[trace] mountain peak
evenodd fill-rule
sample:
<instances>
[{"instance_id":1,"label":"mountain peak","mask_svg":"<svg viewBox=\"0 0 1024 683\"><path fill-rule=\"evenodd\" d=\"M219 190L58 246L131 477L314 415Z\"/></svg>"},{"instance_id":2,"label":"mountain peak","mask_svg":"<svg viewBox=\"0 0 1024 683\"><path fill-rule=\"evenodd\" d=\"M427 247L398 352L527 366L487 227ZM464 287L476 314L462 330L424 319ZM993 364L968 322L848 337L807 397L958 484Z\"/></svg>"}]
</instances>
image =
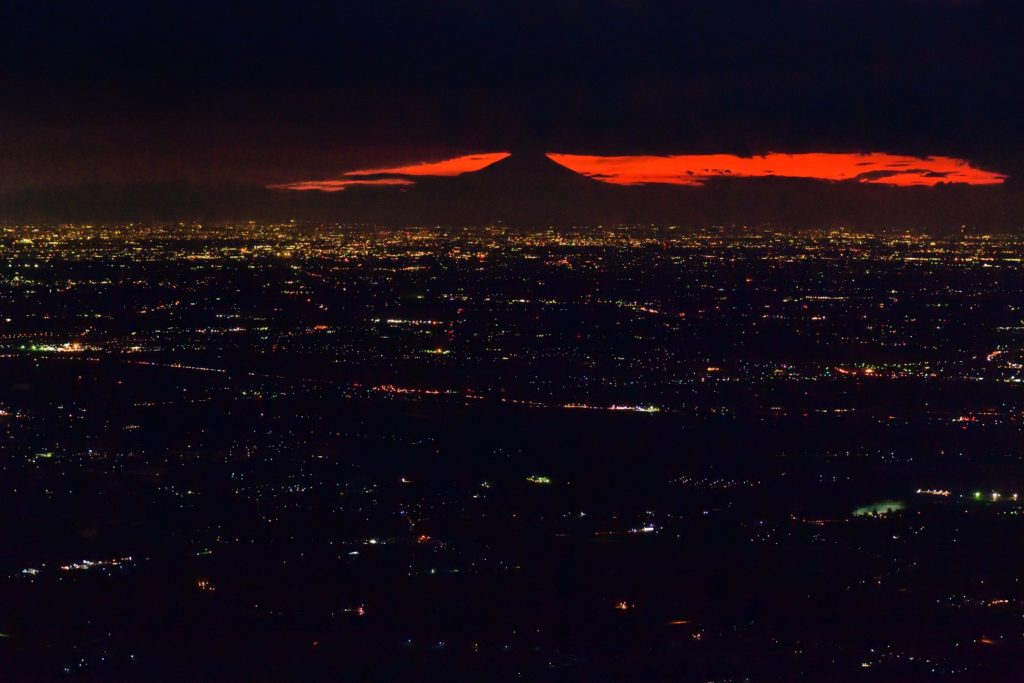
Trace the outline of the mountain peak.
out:
<instances>
[{"instance_id":1,"label":"mountain peak","mask_svg":"<svg viewBox=\"0 0 1024 683\"><path fill-rule=\"evenodd\" d=\"M513 153L501 160L471 174L480 178L505 180L528 184L555 182L581 182L588 185L595 182L555 162L542 152L524 151Z\"/></svg>"}]
</instances>

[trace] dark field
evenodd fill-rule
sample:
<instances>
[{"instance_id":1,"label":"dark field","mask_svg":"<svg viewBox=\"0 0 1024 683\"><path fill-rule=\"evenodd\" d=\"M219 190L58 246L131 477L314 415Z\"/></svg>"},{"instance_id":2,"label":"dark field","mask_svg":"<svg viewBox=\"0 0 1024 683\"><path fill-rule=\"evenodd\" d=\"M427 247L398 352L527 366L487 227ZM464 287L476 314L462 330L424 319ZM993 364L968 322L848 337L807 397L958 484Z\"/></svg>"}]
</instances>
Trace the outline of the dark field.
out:
<instances>
[{"instance_id":1,"label":"dark field","mask_svg":"<svg viewBox=\"0 0 1024 683\"><path fill-rule=\"evenodd\" d=\"M1022 420L1024 244L1014 239L613 230L523 233L502 229L388 231L283 226L135 228L128 237L117 228L10 228L3 234L0 291L0 664L4 680L226 680L1017 681L1024 677L1024 645Z\"/></svg>"}]
</instances>

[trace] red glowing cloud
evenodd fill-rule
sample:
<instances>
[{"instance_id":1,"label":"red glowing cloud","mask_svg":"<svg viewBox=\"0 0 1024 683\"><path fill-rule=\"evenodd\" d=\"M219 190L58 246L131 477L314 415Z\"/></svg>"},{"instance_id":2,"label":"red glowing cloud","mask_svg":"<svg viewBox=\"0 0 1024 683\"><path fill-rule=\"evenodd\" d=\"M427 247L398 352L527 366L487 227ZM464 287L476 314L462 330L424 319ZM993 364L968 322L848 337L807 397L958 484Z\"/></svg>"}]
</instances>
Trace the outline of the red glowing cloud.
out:
<instances>
[{"instance_id":1,"label":"red glowing cloud","mask_svg":"<svg viewBox=\"0 0 1024 683\"><path fill-rule=\"evenodd\" d=\"M507 152L490 153L467 155L434 162L422 162L403 166L352 171L346 172L344 176L397 175L426 176L453 176L468 172L477 171L509 156Z\"/></svg>"},{"instance_id":2,"label":"red glowing cloud","mask_svg":"<svg viewBox=\"0 0 1024 683\"><path fill-rule=\"evenodd\" d=\"M416 182L406 176L455 176L463 173L477 171L509 156L506 152L467 155L434 162L421 162L403 166L346 171L341 179L299 181L268 186L272 189L293 190L303 191L310 190L332 192L341 191L353 186L396 186L411 185Z\"/></svg>"},{"instance_id":3,"label":"red glowing cloud","mask_svg":"<svg viewBox=\"0 0 1024 683\"><path fill-rule=\"evenodd\" d=\"M353 179L310 181L301 181L290 183L270 185L270 189L280 189L302 191L307 191L311 190L329 192L342 191L351 186L395 186L412 185L415 181L399 178L380 178L376 179Z\"/></svg>"},{"instance_id":4,"label":"red glowing cloud","mask_svg":"<svg viewBox=\"0 0 1024 683\"><path fill-rule=\"evenodd\" d=\"M812 153L794 154L772 153L748 157L725 154L653 156L605 156L558 154L547 154L553 161L590 178L618 185L665 184L698 186L715 177L785 177L907 186L932 186L941 183L961 183L975 185L1000 184L1006 179L1005 175L980 169L961 159L940 156L918 157L878 153L849 154L845 153Z\"/></svg>"},{"instance_id":5,"label":"red glowing cloud","mask_svg":"<svg viewBox=\"0 0 1024 683\"><path fill-rule=\"evenodd\" d=\"M580 155L551 153L546 155L558 164L592 179L618 185L668 184L700 187L710 179L728 177L736 178L781 177L903 186L932 186L942 183L977 185L1001 184L1006 175L974 167L966 160L941 156L918 157L879 153L805 153L795 154L773 153L746 157L729 154L608 156ZM421 162L400 166L347 171L337 179L301 181L269 186L274 189L336 192L355 186L407 186L415 183L415 178L431 176L453 176L480 170L509 156L506 152L465 155L439 161Z\"/></svg>"}]
</instances>

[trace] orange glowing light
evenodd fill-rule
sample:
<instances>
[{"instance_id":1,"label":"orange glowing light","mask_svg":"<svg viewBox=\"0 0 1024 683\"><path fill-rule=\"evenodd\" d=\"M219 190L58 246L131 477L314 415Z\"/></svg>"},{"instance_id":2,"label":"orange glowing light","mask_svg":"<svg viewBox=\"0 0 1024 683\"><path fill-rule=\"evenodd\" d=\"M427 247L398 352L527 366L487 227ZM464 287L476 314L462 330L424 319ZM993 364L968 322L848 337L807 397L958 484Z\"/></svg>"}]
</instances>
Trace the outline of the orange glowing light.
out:
<instances>
[{"instance_id":1,"label":"orange glowing light","mask_svg":"<svg viewBox=\"0 0 1024 683\"><path fill-rule=\"evenodd\" d=\"M453 176L468 172L478 171L509 156L507 152L472 154L434 162L421 162L403 166L349 171L343 175L348 176L364 176L381 174L394 175L433 176Z\"/></svg>"},{"instance_id":2,"label":"orange glowing light","mask_svg":"<svg viewBox=\"0 0 1024 683\"><path fill-rule=\"evenodd\" d=\"M330 192L341 191L354 186L405 186L412 185L416 182L409 178L392 176L455 176L463 173L478 171L509 156L507 152L464 155L439 161L415 163L401 166L354 170L345 172L342 178L325 180L311 180L269 185L270 189L306 191L311 190Z\"/></svg>"},{"instance_id":3,"label":"orange glowing light","mask_svg":"<svg viewBox=\"0 0 1024 683\"><path fill-rule=\"evenodd\" d=\"M595 180L621 185L664 184L700 186L712 178L784 177L905 186L932 186L941 183L960 183L974 185L1000 184L1007 178L1004 174L983 170L962 159L942 156L917 157L873 152L869 153L803 153L797 154L771 153L746 157L731 154L608 156L582 155L552 153L547 156L557 163Z\"/></svg>"},{"instance_id":4,"label":"orange glowing light","mask_svg":"<svg viewBox=\"0 0 1024 683\"><path fill-rule=\"evenodd\" d=\"M401 178L380 178L378 179L354 179L311 181L303 181L282 184L270 185L269 189L277 189L303 191L313 191L335 192L344 190L352 186L400 186L413 185L414 181Z\"/></svg>"}]
</instances>

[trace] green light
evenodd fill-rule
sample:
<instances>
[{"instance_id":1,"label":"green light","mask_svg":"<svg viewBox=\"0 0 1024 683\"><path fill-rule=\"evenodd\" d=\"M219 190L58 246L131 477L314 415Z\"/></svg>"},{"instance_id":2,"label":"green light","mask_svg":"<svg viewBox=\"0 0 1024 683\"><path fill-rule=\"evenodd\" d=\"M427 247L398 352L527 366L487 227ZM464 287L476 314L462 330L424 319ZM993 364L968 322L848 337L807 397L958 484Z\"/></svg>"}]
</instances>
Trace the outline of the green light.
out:
<instances>
[{"instance_id":1,"label":"green light","mask_svg":"<svg viewBox=\"0 0 1024 683\"><path fill-rule=\"evenodd\" d=\"M889 500L884 500L871 504L860 507L853 511L853 516L861 517L862 516L883 516L887 514L899 511L905 509L905 504L903 501Z\"/></svg>"},{"instance_id":2,"label":"green light","mask_svg":"<svg viewBox=\"0 0 1024 683\"><path fill-rule=\"evenodd\" d=\"M983 494L979 491L976 491L974 494L974 498L976 499L980 499L982 495Z\"/></svg>"},{"instance_id":3,"label":"green light","mask_svg":"<svg viewBox=\"0 0 1024 683\"><path fill-rule=\"evenodd\" d=\"M545 485L553 483L550 477L545 476L533 475L528 477L527 476L527 481L536 484L543 484Z\"/></svg>"}]
</instances>

